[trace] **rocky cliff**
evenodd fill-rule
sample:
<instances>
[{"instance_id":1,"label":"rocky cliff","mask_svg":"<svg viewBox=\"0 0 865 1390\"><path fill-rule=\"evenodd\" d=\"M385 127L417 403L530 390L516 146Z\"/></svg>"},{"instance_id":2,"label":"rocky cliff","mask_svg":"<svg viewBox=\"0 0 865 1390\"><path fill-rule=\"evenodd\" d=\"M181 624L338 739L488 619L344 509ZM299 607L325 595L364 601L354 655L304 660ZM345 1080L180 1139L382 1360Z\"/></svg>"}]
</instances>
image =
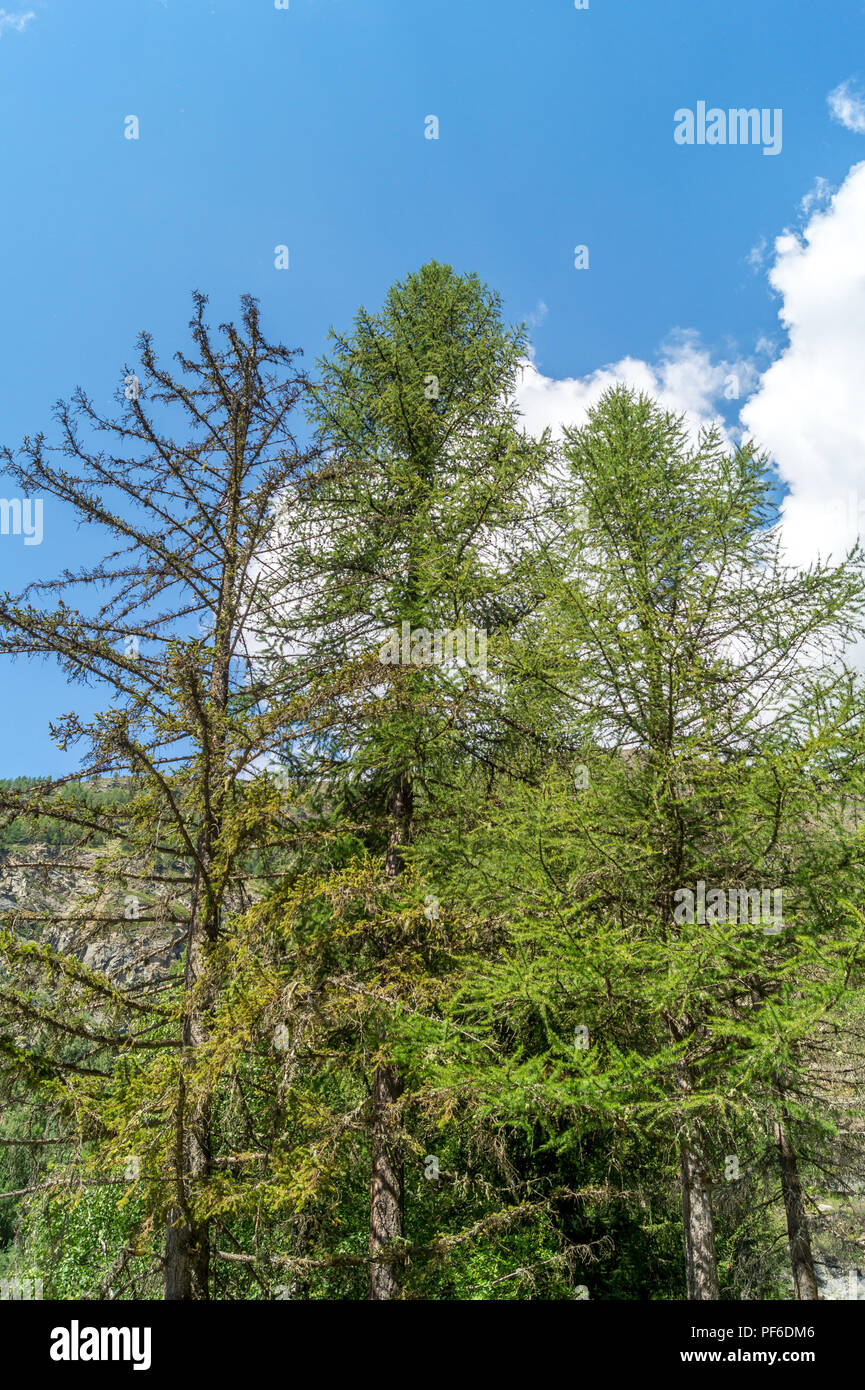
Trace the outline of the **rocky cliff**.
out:
<instances>
[{"instance_id":1,"label":"rocky cliff","mask_svg":"<svg viewBox=\"0 0 865 1390\"><path fill-rule=\"evenodd\" d=\"M171 961L178 958L182 950L182 928L167 919L172 905L168 893L148 894L147 901L128 892L121 882L111 885L94 872L99 853L29 844L0 852L0 922L25 935L48 942L53 947L75 955L82 963L120 984L136 984L162 977Z\"/></svg>"}]
</instances>

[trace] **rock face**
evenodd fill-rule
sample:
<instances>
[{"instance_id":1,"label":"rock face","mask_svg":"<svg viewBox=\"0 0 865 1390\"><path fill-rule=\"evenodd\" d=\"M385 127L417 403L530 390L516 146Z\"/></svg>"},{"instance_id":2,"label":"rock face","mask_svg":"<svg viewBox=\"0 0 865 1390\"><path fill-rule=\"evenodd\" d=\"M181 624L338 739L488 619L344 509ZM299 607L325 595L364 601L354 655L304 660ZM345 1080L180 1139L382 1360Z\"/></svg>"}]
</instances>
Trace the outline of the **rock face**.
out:
<instances>
[{"instance_id":1,"label":"rock face","mask_svg":"<svg viewBox=\"0 0 865 1390\"><path fill-rule=\"evenodd\" d=\"M815 1262L815 1270L821 1299L829 1301L865 1301L865 1273L857 1267L844 1267L840 1261L826 1261L821 1263Z\"/></svg>"},{"instance_id":2,"label":"rock face","mask_svg":"<svg viewBox=\"0 0 865 1390\"><path fill-rule=\"evenodd\" d=\"M126 985L143 983L162 978L183 950L182 928L166 919L170 905L166 896L136 899L124 890L122 882L110 886L92 871L99 853L33 845L0 852L0 923L21 933L79 958L88 968L108 976L114 983Z\"/></svg>"}]
</instances>

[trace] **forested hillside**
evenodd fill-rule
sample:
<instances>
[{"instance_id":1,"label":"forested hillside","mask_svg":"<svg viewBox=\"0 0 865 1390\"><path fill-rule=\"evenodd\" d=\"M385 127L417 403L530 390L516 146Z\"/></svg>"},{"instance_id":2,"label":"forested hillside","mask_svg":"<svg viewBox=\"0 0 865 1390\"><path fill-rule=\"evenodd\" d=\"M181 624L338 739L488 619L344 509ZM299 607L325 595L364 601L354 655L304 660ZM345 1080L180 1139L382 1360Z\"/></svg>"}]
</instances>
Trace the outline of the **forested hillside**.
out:
<instances>
[{"instance_id":1,"label":"forested hillside","mask_svg":"<svg viewBox=\"0 0 865 1390\"><path fill-rule=\"evenodd\" d=\"M58 714L51 732L76 769L66 781L26 776L0 782L0 1278L41 1281L46 1299L783 1300L865 1296L856 1268L865 1262L865 885L865 702L850 648L865 626L863 554L801 570L784 561L769 460L712 429L697 437L655 401L618 386L561 438L527 433L513 398L529 343L480 279L433 262L394 285L378 311L362 310L313 370L265 335L256 301L244 299L240 321L212 330L196 294L188 344L169 367L146 333L109 409L79 390L47 429L1 457L17 488L53 498L100 537L97 558L0 600L0 654L7 672L48 657L104 697L99 715Z\"/></svg>"}]
</instances>

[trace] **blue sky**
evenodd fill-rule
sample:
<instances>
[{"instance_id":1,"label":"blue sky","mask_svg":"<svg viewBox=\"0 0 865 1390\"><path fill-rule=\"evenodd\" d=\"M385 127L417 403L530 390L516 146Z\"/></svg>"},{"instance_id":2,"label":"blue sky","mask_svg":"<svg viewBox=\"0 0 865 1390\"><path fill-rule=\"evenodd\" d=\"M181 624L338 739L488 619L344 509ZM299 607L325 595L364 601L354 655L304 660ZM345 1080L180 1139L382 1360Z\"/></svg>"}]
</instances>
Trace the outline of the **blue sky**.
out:
<instances>
[{"instance_id":1,"label":"blue sky","mask_svg":"<svg viewBox=\"0 0 865 1390\"><path fill-rule=\"evenodd\" d=\"M677 0L594 0L582 11L569 0L293 0L287 12L266 0L9 0L0 14L0 177L5 194L0 236L3 313L0 436L7 445L50 424L51 404L79 384L106 406L140 329L149 328L166 355L184 342L193 287L211 295L212 322L235 314L241 292L259 296L268 333L317 357L329 325L347 326L360 303L374 307L392 281L432 257L478 273L503 293L507 316L532 323L537 394L551 411L581 400L598 370L631 359L658 373L687 408L697 399L736 428L739 409L764 428L786 483L807 508L808 464L784 432L788 401L801 395L802 331L815 354L825 331L845 361L844 317L851 286L835 286L836 329L819 322L812 289L840 258L856 294L865 271L848 248L864 206L853 169L865 155L865 111L856 95L865 67L865 6L858 0L732 0L685 5ZM50 667L16 665L2 670L0 775L70 770L46 734L50 716L100 703L70 691ZM783 147L775 158L755 146L679 146L673 140L674 112L698 103L783 110ZM41 546L0 535L0 586L10 589L82 561L90 544L48 501ZM853 425L829 461L839 498L860 470ZM746 403L718 391L732 365L740 364ZM849 95L832 116L826 98L844 82ZM290 247L291 270L273 267L277 244ZM589 247L589 269L573 267L577 244ZM123 137L128 115L139 117L139 140ZM427 116L439 117L439 139L425 139ZM821 435L819 412L804 433Z\"/></svg>"}]
</instances>

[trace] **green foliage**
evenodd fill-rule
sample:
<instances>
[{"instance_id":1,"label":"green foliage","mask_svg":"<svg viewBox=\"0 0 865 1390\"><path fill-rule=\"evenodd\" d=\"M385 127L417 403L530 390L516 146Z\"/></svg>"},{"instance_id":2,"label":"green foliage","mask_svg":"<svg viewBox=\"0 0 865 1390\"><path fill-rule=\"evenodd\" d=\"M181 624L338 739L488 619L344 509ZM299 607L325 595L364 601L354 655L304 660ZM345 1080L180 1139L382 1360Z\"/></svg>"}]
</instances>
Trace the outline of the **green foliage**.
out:
<instances>
[{"instance_id":1,"label":"green foliage","mask_svg":"<svg viewBox=\"0 0 865 1390\"><path fill-rule=\"evenodd\" d=\"M864 618L862 555L804 572L787 569L773 524L768 467L750 444L731 451L715 430L691 440L682 421L626 389L612 390L560 446L525 433L513 400L526 335L502 322L500 300L477 279L433 262L391 288L379 313L361 312L304 389L317 440L314 463L270 477L269 563L248 589L213 565L199 536L183 566L203 566L217 593L208 640L171 638L149 665L123 672L127 702L84 729L102 766L126 759L127 777L94 785L3 782L3 848L37 843L88 851L100 888L81 888L78 921L116 928L128 875L140 884L141 938L169 928L177 938L156 979L111 980L21 916L1 932L0 1167L5 1192L28 1191L0 1205L5 1267L43 1273L49 1297L159 1297L165 1223L177 1214L207 1236L215 1298L365 1299L370 1269L370 1173L384 1130L404 1179L404 1228L385 1251L406 1300L685 1299L682 1189L709 1197L721 1298L789 1298L775 1126L784 1125L811 1191L821 1168L860 1166L863 899L863 687L843 659ZM390 632L475 627L486 634L486 665L383 656ZM683 911L698 882L748 903L744 913ZM762 914L761 890L783 891L783 924ZM189 1116L208 1161L184 1168ZM242 667L231 663L248 621L259 645ZM383 1072L399 1080L384 1112L374 1089ZM235 583L231 622L218 595ZM155 750L183 748L165 771ZM278 778L261 766L279 753Z\"/></svg>"}]
</instances>

